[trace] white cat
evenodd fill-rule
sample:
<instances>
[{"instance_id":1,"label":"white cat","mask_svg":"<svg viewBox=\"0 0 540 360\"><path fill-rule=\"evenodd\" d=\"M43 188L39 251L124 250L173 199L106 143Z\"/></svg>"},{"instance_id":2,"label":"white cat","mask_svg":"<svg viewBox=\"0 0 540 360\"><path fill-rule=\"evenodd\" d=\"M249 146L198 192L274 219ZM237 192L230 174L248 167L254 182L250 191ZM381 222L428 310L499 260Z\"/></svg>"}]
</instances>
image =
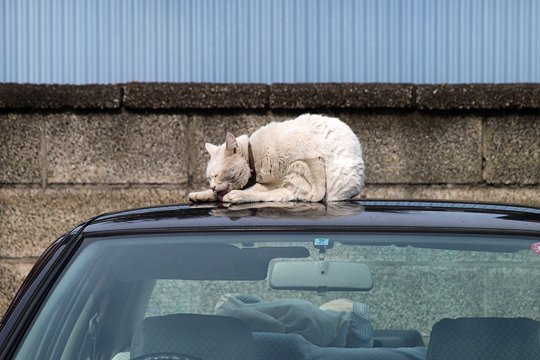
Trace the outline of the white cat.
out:
<instances>
[{"instance_id":1,"label":"white cat","mask_svg":"<svg viewBox=\"0 0 540 360\"><path fill-rule=\"evenodd\" d=\"M347 125L338 119L316 115L305 114L293 120L278 123L273 122L255 131L250 137L243 135L237 138L228 132L225 144L218 146L207 143L205 146L211 157L207 167L207 175L211 189L199 192L193 192L188 195L189 200L193 202L221 201L228 203L240 203L270 201L304 201L311 202L347 200L360 193L364 182L364 165L361 146L357 137Z\"/></svg>"}]
</instances>

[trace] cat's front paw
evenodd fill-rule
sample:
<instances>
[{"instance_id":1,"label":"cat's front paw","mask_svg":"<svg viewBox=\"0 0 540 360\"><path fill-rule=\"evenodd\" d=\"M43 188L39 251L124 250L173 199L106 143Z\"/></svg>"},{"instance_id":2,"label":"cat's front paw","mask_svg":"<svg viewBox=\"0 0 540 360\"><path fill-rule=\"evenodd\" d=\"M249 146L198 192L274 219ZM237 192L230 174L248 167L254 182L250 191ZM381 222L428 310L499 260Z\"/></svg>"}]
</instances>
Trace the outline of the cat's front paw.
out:
<instances>
[{"instance_id":1,"label":"cat's front paw","mask_svg":"<svg viewBox=\"0 0 540 360\"><path fill-rule=\"evenodd\" d=\"M232 190L223 197L223 202L228 203L233 203L235 204L240 203L251 202L251 201L245 192L241 190Z\"/></svg>"},{"instance_id":2,"label":"cat's front paw","mask_svg":"<svg viewBox=\"0 0 540 360\"><path fill-rule=\"evenodd\" d=\"M207 191L193 192L189 193L188 196L188 200L191 202L212 202L217 200L216 194L211 190L205 190Z\"/></svg>"}]
</instances>

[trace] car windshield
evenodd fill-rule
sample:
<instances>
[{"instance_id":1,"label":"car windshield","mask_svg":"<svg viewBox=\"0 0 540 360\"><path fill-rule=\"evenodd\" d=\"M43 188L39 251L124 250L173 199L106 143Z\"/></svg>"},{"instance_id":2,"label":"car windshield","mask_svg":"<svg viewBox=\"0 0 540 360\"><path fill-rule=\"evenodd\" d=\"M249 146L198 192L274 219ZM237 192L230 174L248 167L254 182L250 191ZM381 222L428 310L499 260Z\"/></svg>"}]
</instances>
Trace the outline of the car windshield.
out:
<instances>
[{"instance_id":1,"label":"car windshield","mask_svg":"<svg viewBox=\"0 0 540 360\"><path fill-rule=\"evenodd\" d=\"M428 344L435 340L434 327L445 319L473 318L486 319L540 320L540 259L537 240L531 238L460 234L340 233L305 233L282 232L272 233L259 231L238 233L145 235L85 238L74 258L58 280L25 335L15 359L216 359L385 358L398 358L425 359Z\"/></svg>"}]
</instances>

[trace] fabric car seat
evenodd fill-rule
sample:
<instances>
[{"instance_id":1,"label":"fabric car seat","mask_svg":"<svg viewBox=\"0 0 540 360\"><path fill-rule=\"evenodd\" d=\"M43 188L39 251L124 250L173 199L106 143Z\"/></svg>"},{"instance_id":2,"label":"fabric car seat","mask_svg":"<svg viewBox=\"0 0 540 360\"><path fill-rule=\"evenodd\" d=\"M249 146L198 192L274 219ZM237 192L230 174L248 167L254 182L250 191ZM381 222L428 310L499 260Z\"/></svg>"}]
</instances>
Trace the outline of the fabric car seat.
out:
<instances>
[{"instance_id":1,"label":"fabric car seat","mask_svg":"<svg viewBox=\"0 0 540 360\"><path fill-rule=\"evenodd\" d=\"M258 360L360 360L426 360L426 354L425 348L421 347L407 348L350 348L320 347L311 343L298 334L289 334L275 333L255 332L253 333L258 353Z\"/></svg>"},{"instance_id":2,"label":"fabric car seat","mask_svg":"<svg viewBox=\"0 0 540 360\"><path fill-rule=\"evenodd\" d=\"M241 359L256 360L256 353L253 335L244 323L237 319L222 316L187 314L175 314L169 315L145 318L133 335L130 359L169 359L222 360L237 360Z\"/></svg>"},{"instance_id":3,"label":"fabric car seat","mask_svg":"<svg viewBox=\"0 0 540 360\"><path fill-rule=\"evenodd\" d=\"M540 322L525 318L460 318L458 319L443 319L436 323L432 329L427 356L427 360L517 360L540 360Z\"/></svg>"},{"instance_id":4,"label":"fabric car seat","mask_svg":"<svg viewBox=\"0 0 540 360\"><path fill-rule=\"evenodd\" d=\"M421 335L418 331L414 330L374 330L373 333L374 347L394 348L413 347L424 347L425 345L423 339Z\"/></svg>"}]
</instances>

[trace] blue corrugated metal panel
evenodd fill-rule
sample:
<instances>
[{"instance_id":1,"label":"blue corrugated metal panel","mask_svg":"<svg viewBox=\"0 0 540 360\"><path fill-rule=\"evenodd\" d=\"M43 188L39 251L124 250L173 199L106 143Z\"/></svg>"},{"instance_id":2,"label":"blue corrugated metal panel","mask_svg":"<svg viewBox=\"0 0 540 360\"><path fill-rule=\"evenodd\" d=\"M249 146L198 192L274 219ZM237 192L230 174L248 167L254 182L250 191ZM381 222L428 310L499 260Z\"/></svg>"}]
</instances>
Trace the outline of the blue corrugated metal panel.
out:
<instances>
[{"instance_id":1,"label":"blue corrugated metal panel","mask_svg":"<svg viewBox=\"0 0 540 360\"><path fill-rule=\"evenodd\" d=\"M1 0L0 5L0 82L65 83L113 83L134 81L213 82L403 82L426 83L511 82L540 82L540 0L200 0Z\"/></svg>"}]
</instances>

